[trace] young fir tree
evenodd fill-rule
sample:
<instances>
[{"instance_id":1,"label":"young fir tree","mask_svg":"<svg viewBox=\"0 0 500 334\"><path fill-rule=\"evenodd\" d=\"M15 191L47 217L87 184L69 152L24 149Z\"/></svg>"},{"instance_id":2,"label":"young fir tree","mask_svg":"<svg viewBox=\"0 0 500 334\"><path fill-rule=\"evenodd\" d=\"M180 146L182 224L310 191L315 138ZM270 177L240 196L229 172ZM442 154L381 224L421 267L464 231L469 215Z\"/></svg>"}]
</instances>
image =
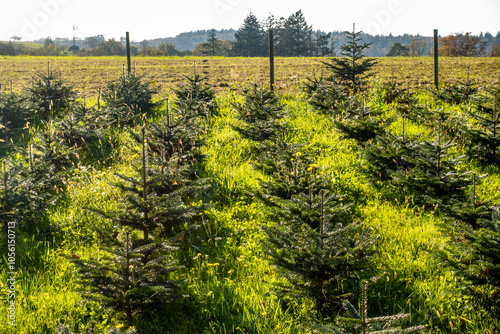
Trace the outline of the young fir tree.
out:
<instances>
[{"instance_id":1,"label":"young fir tree","mask_svg":"<svg viewBox=\"0 0 500 334\"><path fill-rule=\"evenodd\" d=\"M0 91L0 138L5 142L10 142L10 138L13 138L14 134L21 133L27 122L30 122L33 112L25 94L7 93Z\"/></svg>"},{"instance_id":2,"label":"young fir tree","mask_svg":"<svg viewBox=\"0 0 500 334\"><path fill-rule=\"evenodd\" d=\"M320 77L317 77L315 73L312 78L307 78L308 81L304 84L304 89L309 99L309 102L312 106L323 114L330 116L336 116L342 113L346 108L346 106L352 105L354 99L350 95L348 89L340 84L335 78L325 78L322 73Z\"/></svg>"},{"instance_id":3,"label":"young fir tree","mask_svg":"<svg viewBox=\"0 0 500 334\"><path fill-rule=\"evenodd\" d=\"M362 32L356 32L353 24L353 31L351 32L346 31L348 43L341 46L341 55L344 57L336 58L331 58L329 62L323 62L332 73L335 78L343 85L352 90L352 92L356 94L365 89L366 80L374 74L370 72L376 63L375 59L364 59L364 51L371 45L367 43L360 44L361 40L360 36Z\"/></svg>"},{"instance_id":4,"label":"young fir tree","mask_svg":"<svg viewBox=\"0 0 500 334\"><path fill-rule=\"evenodd\" d=\"M205 143L202 131L205 125L204 120L200 115L194 113L188 114L175 109L176 113L173 116L171 111L167 113L166 117L161 120L157 123L149 125L148 130L148 145L152 153L154 153L155 164L161 168L162 172L169 166L175 166L180 167L186 165L193 167L193 172L196 173L196 168L204 161L205 157L201 152L201 148ZM139 141L138 136L133 136Z\"/></svg>"},{"instance_id":5,"label":"young fir tree","mask_svg":"<svg viewBox=\"0 0 500 334\"><path fill-rule=\"evenodd\" d=\"M123 125L131 125L135 124L146 115L150 115L157 106L157 103L153 102L153 96L158 93L158 89L152 86L151 82L145 82L143 76L137 76L134 74L123 74L118 80L108 83L103 95L103 99L109 112L109 116L113 121Z\"/></svg>"},{"instance_id":6,"label":"young fir tree","mask_svg":"<svg viewBox=\"0 0 500 334\"><path fill-rule=\"evenodd\" d=\"M399 91L394 99L395 105L395 109L397 113L402 119L404 124L407 119L417 123L424 121L428 118L429 113L426 108L419 104L418 98L416 92L412 90L409 85L405 88L397 88Z\"/></svg>"},{"instance_id":7,"label":"young fir tree","mask_svg":"<svg viewBox=\"0 0 500 334\"><path fill-rule=\"evenodd\" d=\"M472 184L471 172L459 172L458 167L464 156L452 158L451 152L456 145L452 140L446 140L442 133L443 123L447 117L446 113L439 111L436 116L438 120L438 137L433 141L420 141L420 136L408 137L405 132L405 117L403 117L403 136L396 136L389 133L382 136L377 137L376 142L368 145L363 153L366 159L364 170L373 181L387 181L399 189L405 198L420 206L438 206L448 213L452 213L454 207L467 200L467 187Z\"/></svg>"},{"instance_id":8,"label":"young fir tree","mask_svg":"<svg viewBox=\"0 0 500 334\"><path fill-rule=\"evenodd\" d=\"M416 205L437 206L449 211L454 202L459 201L463 201L467 199L467 194L466 189L471 183L470 172L459 172L457 167L461 163L463 156L452 158L450 151L456 145L452 140L445 141L442 134L442 125L444 113L441 113L439 122L437 138L433 141L424 141L418 145L415 157L411 160L413 167L410 173L404 173L400 171L393 174L393 184L401 188Z\"/></svg>"},{"instance_id":9,"label":"young fir tree","mask_svg":"<svg viewBox=\"0 0 500 334\"><path fill-rule=\"evenodd\" d=\"M99 258L82 259L76 254L71 255L73 262L78 266L80 274L78 289L86 299L98 301L104 308L119 312L129 326L133 324L135 319L140 313L153 312L158 310L181 297L178 291L178 282L171 278L171 273L181 268L172 257L172 253L178 249L165 242L153 241L146 242L134 240L132 231L125 229L121 233L113 235L114 241L112 245L101 250Z\"/></svg>"},{"instance_id":10,"label":"young fir tree","mask_svg":"<svg viewBox=\"0 0 500 334\"><path fill-rule=\"evenodd\" d=\"M477 124L473 129L466 128L463 130L468 149L466 154L471 158L487 164L494 164L500 162L500 84L488 91L488 95L481 96L473 101L476 111L471 115Z\"/></svg>"},{"instance_id":11,"label":"young fir tree","mask_svg":"<svg viewBox=\"0 0 500 334\"><path fill-rule=\"evenodd\" d=\"M172 116L167 109L167 116L149 130L145 127L135 138L140 145L140 165L134 176L117 175L121 181L115 185L124 192L120 210L105 212L94 208L92 210L114 221L118 230L139 231L143 233L142 239L130 242L128 233L122 251L106 250L106 253L116 256L103 262L97 262L93 259L82 265L81 273L86 277L95 277L95 282L109 282L103 289L97 288L90 290L108 306L123 312L128 323L132 323L134 312L145 312L162 306L171 299L173 282L169 281L168 271L175 269L170 266L174 263L161 262L174 249L160 241L169 238L169 244L175 244L182 240L199 218L204 206L192 204L206 188L204 182L196 175L197 165L202 159L199 150L202 142L199 137L201 115L191 108L182 108L182 103ZM106 231L115 238L119 233ZM114 270L104 270L109 267L118 269ZM137 267L136 274L131 271ZM129 264L133 260L137 264Z\"/></svg>"},{"instance_id":12,"label":"young fir tree","mask_svg":"<svg viewBox=\"0 0 500 334\"><path fill-rule=\"evenodd\" d=\"M403 118L403 122L408 119L414 122L427 122L429 112L419 102L417 93L410 88L409 84L405 84L397 83L393 77L391 81L382 83L375 91L379 98L386 104L392 104L398 115Z\"/></svg>"},{"instance_id":13,"label":"young fir tree","mask_svg":"<svg viewBox=\"0 0 500 334\"><path fill-rule=\"evenodd\" d=\"M204 77L197 73L197 66L195 61L194 66L194 73L193 77L185 76L185 83L179 86L173 90L176 97L176 103L179 109L189 113L193 112L202 116L209 116L215 113L217 108L215 101L215 92L207 82L208 80L207 76Z\"/></svg>"},{"instance_id":14,"label":"young fir tree","mask_svg":"<svg viewBox=\"0 0 500 334\"><path fill-rule=\"evenodd\" d=\"M87 107L85 99L80 103L73 103L68 110L65 116L57 121L58 135L60 142L69 148L75 148L81 157L82 162L86 164L103 163L112 156L115 150L113 137L111 134L113 130L109 127L113 122L107 109L101 109L97 106Z\"/></svg>"},{"instance_id":15,"label":"young fir tree","mask_svg":"<svg viewBox=\"0 0 500 334\"><path fill-rule=\"evenodd\" d=\"M45 213L50 207L56 204L57 200L64 196L66 192L66 182L73 169L78 166L80 160L77 151L62 144L58 135L58 131L53 122L49 120L44 129L40 129L37 133L32 133L32 140L28 142L26 148L20 147L14 155L15 159L11 160L12 173L16 178L12 178L13 182L12 188L16 195L16 216L21 228L30 234L49 237L52 232Z\"/></svg>"},{"instance_id":16,"label":"young fir tree","mask_svg":"<svg viewBox=\"0 0 500 334\"><path fill-rule=\"evenodd\" d=\"M261 180L261 190L256 193L257 197L270 206L275 206L272 202L273 198L278 198L287 200L291 199L292 195L296 195L304 190L303 185L304 180L308 178L309 170L316 167L312 158L304 148L304 144L288 144L287 147L282 147L276 146L262 154L255 167L260 170L269 177L268 181Z\"/></svg>"},{"instance_id":17,"label":"young fir tree","mask_svg":"<svg viewBox=\"0 0 500 334\"><path fill-rule=\"evenodd\" d=\"M265 248L272 258L272 262L282 269L290 285L279 285L279 290L293 296L304 296L313 299L321 312L337 311L340 306L340 296L348 292L341 289L339 282L353 278L362 271L364 263L370 258L372 245L374 240L369 229L363 229L362 224L357 222L351 222L349 209L350 205L340 196L332 192L333 185L325 175L319 175L320 169L302 147L296 144L294 149L284 149L273 159L263 160L261 168L270 180L261 182L261 190L255 195L267 205L269 214L277 224L263 228L268 237L264 242Z\"/></svg>"},{"instance_id":18,"label":"young fir tree","mask_svg":"<svg viewBox=\"0 0 500 334\"><path fill-rule=\"evenodd\" d=\"M377 135L383 135L386 127L392 120L383 121L380 116L384 113L380 110L374 110L373 108L365 106L364 99L361 103L357 102L357 107L351 109L334 120L334 127L340 132L344 138L357 140L355 141L362 145L367 142L374 139Z\"/></svg>"},{"instance_id":19,"label":"young fir tree","mask_svg":"<svg viewBox=\"0 0 500 334\"><path fill-rule=\"evenodd\" d=\"M476 95L478 91L478 87L474 83L469 80L469 73L465 82L459 81L455 84L450 84L441 89L433 92L437 98L443 102L455 105L470 102L472 98Z\"/></svg>"},{"instance_id":20,"label":"young fir tree","mask_svg":"<svg viewBox=\"0 0 500 334\"><path fill-rule=\"evenodd\" d=\"M194 100L181 94L173 108L168 103L165 117L157 123L149 125L148 138L148 146L152 154L151 163L155 166L158 181L152 184L152 191L165 198L162 204L170 214L168 218L164 215L163 230L168 236L177 230L179 226L189 225L189 222L196 223L196 217L207 205L194 206L192 202L200 198L202 193L209 188L208 179L202 177L202 170L201 166L206 157L201 150L205 142L206 114L202 110L213 101L213 95L204 92L204 101ZM186 93L187 86L183 86L178 89Z\"/></svg>"},{"instance_id":21,"label":"young fir tree","mask_svg":"<svg viewBox=\"0 0 500 334\"><path fill-rule=\"evenodd\" d=\"M232 128L240 134L244 138L259 143L258 153L267 150L269 145L274 145L280 141L286 124L283 124L283 120L284 114L282 105L280 105L280 100L276 93L268 88L260 87L255 83L246 87L243 92L244 100L243 104L233 104L238 113L238 119L245 122L244 126L232 126Z\"/></svg>"},{"instance_id":22,"label":"young fir tree","mask_svg":"<svg viewBox=\"0 0 500 334\"><path fill-rule=\"evenodd\" d=\"M404 175L410 173L415 166L414 159L419 149L420 142L419 139L420 136L409 137L403 132L402 136L398 136L385 131L383 135L377 136L375 141L366 145L362 153L364 158L363 171L373 182L382 181L390 181L395 172L402 172Z\"/></svg>"},{"instance_id":23,"label":"young fir tree","mask_svg":"<svg viewBox=\"0 0 500 334\"><path fill-rule=\"evenodd\" d=\"M123 207L120 211L112 212L103 212L97 209L93 210L117 222L119 226L126 226L143 231L144 239L148 239L150 235L172 237L176 236L185 225L196 222L196 218L205 206L196 206L192 203L208 186L206 180L200 179L197 173L198 167L204 157L199 153L204 141L200 138L202 126L201 122L203 114L192 108L201 106L204 102L197 104L189 104L195 100L182 94L188 91L190 87L182 86L178 102L173 114L168 106L167 113L162 121L143 129L139 135L130 132L141 148L141 162L135 176L116 175L122 180L116 186L123 190L126 195L123 202Z\"/></svg>"},{"instance_id":24,"label":"young fir tree","mask_svg":"<svg viewBox=\"0 0 500 334\"><path fill-rule=\"evenodd\" d=\"M368 318L368 298L367 294L369 284L375 282L377 278L371 280L371 282L365 281L361 282L361 291L360 306L359 313L356 309L348 300L343 300L343 306L350 315L352 317L337 317L336 319L337 323L349 324L353 324L355 329L356 329L363 334L375 333L380 334L401 333L405 333L423 331L426 327L423 325L419 325L403 328L401 326L393 327L397 324L409 319L411 314L400 313L395 315ZM323 326L316 324L312 327L315 329L324 330L328 333L336 333L331 326Z\"/></svg>"},{"instance_id":25,"label":"young fir tree","mask_svg":"<svg viewBox=\"0 0 500 334\"><path fill-rule=\"evenodd\" d=\"M32 107L36 112L35 117L41 121L47 121L56 117L58 117L58 114L66 110L75 99L76 95L73 86L69 85L64 81L59 78L61 77L49 69L48 69L47 74L37 72L33 78L32 86L26 89L28 97L33 106Z\"/></svg>"},{"instance_id":26,"label":"young fir tree","mask_svg":"<svg viewBox=\"0 0 500 334\"><path fill-rule=\"evenodd\" d=\"M266 252L271 256L273 263L284 270L284 274L290 284L279 285L279 290L293 296L305 296L314 300L319 311L323 314L330 314L340 309L341 301L349 292L343 288L342 282L355 279L361 275L372 252L372 246L375 240L370 229L364 228L362 223L349 221L348 207L340 196L331 192L333 186L325 176L314 176L319 169L310 166L297 188L297 193L286 199L269 195L266 200L273 203L269 210L276 223L272 226L263 227L268 237L264 242Z\"/></svg>"},{"instance_id":27,"label":"young fir tree","mask_svg":"<svg viewBox=\"0 0 500 334\"><path fill-rule=\"evenodd\" d=\"M449 228L449 233L452 241L448 247L444 250L436 251L435 254L439 259L447 262L453 269L456 275L463 279L458 283L462 285L461 294L471 297L470 306L479 309L478 313L489 318L496 318L500 317L500 224L498 207L494 210L490 211L490 216L487 224L482 223L483 227L476 230L467 224L456 224L453 228Z\"/></svg>"},{"instance_id":28,"label":"young fir tree","mask_svg":"<svg viewBox=\"0 0 500 334\"><path fill-rule=\"evenodd\" d=\"M202 170L201 166L206 157L200 151L205 142L201 134L201 116L191 117L178 111L179 118L174 118L167 122L163 121L153 126L148 135L149 139L148 146L153 154L151 161L157 170L156 174L157 181L151 185L151 189L162 198L160 206L164 208L166 213L161 216L163 234L169 236L178 232L180 227L198 223L199 213L206 209L206 204L194 205L195 200L200 199L202 194L209 188L208 179L202 177Z\"/></svg>"},{"instance_id":29,"label":"young fir tree","mask_svg":"<svg viewBox=\"0 0 500 334\"><path fill-rule=\"evenodd\" d=\"M86 140L85 138L87 135L92 133L83 127L85 116L86 108L72 108L66 115L57 122L57 126L59 129L59 136L65 146L77 148L82 148Z\"/></svg>"},{"instance_id":30,"label":"young fir tree","mask_svg":"<svg viewBox=\"0 0 500 334\"><path fill-rule=\"evenodd\" d=\"M402 85L398 83L392 78L392 80L387 82L382 83L377 91L380 95L382 99L386 104L390 104L395 102L404 95L404 93L406 89L402 87Z\"/></svg>"},{"instance_id":31,"label":"young fir tree","mask_svg":"<svg viewBox=\"0 0 500 334\"><path fill-rule=\"evenodd\" d=\"M160 236L174 237L178 234L187 222L193 222L193 218L198 216L204 207L200 206L195 206L192 202L205 187L205 182L198 180L192 180L189 169L189 165L179 163L178 156L174 156L158 165L154 156L149 153L148 132L143 128L141 135L141 148L140 167L136 171L136 176L128 176L117 174L121 181L115 185L125 193L121 209L117 211L107 212L94 208L92 210L116 222L118 226L128 227L143 231L143 239L148 240L151 234L154 238Z\"/></svg>"},{"instance_id":32,"label":"young fir tree","mask_svg":"<svg viewBox=\"0 0 500 334\"><path fill-rule=\"evenodd\" d=\"M471 181L472 179L472 184L470 188L469 195L467 200L454 200L451 204L451 208L447 214L447 218L462 222L467 224L474 229L477 229L481 227L490 227L492 217L491 213L499 209L495 202L500 196L498 195L489 199L478 199L477 188L480 184L481 180L487 176L487 173L479 176L472 172Z\"/></svg>"}]
</instances>

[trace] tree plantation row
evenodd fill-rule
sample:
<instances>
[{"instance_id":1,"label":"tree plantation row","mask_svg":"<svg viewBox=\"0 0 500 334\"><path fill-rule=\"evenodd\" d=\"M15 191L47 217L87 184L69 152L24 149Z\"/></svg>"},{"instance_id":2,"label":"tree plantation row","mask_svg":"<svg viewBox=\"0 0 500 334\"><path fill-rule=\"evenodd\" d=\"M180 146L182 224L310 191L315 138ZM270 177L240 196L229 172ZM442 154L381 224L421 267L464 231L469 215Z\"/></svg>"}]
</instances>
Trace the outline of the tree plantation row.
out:
<instances>
[{"instance_id":1,"label":"tree plantation row","mask_svg":"<svg viewBox=\"0 0 500 334\"><path fill-rule=\"evenodd\" d=\"M468 78L438 89L420 89L393 81L372 82L376 61L359 56L369 45L360 43L359 33L351 32L342 50L344 57L325 60L325 75L312 75L300 85L300 92L286 92L253 79L239 90L216 93L208 78L194 69L165 96L142 75L122 73L91 99L79 98L75 89L50 69L39 73L20 91L0 92L2 179L0 195L3 255L9 253L10 223L15 221L15 269L4 255L0 277L2 298L15 304L14 319L2 316L0 327L4 333L380 333L411 332L438 333L496 333L499 329L499 236L500 84L480 86ZM14 285L7 282L8 272L16 272ZM2 304L2 314L9 315L8 303Z\"/></svg>"}]
</instances>

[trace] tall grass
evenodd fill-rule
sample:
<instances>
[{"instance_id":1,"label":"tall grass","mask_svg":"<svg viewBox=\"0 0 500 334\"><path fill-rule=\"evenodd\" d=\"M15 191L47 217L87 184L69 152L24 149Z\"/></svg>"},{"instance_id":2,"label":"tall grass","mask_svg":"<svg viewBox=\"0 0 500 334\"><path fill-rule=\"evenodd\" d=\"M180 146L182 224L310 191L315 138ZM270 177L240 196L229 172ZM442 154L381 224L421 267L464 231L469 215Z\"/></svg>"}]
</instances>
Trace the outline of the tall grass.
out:
<instances>
[{"instance_id":1,"label":"tall grass","mask_svg":"<svg viewBox=\"0 0 500 334\"><path fill-rule=\"evenodd\" d=\"M149 333L309 333L306 323L319 320L312 301L280 297L274 283L285 283L279 270L270 264L260 242L265 237L260 227L274 223L267 216L265 207L247 196L248 192L258 190L262 174L253 168L252 143L241 138L230 126L238 123L231 103L242 98L232 93L218 96L219 114L206 121L205 132L206 140L203 176L210 178L212 187L205 197L213 202L212 208L203 213L203 224L193 235L193 240L178 253L185 268L177 274L185 297L183 301L157 313L139 316L135 329L124 328L116 315L94 303L83 301L78 293L73 265L63 256L74 255L81 257L98 256L102 233L110 233L114 228L111 222L82 208L92 206L105 211L116 209L121 193L112 185L116 180L114 173L132 176L134 156L139 148L123 133L112 133L119 144L119 153L107 167L95 166L77 170L68 181L68 200L46 214L58 232L51 243L38 241L36 237L24 237L18 242L17 257L21 260L18 270L19 284L16 329L9 327L4 316L0 316L0 333L56 333L62 328L69 328L72 333L140 332ZM336 191L357 206L356 215L378 234L377 253L369 268L374 276L385 275L369 291L369 309L377 315L387 315L401 312L410 313L413 323L427 323L435 333L483 332L499 325L496 319L482 319L459 293L459 282L452 272L432 256L433 250L443 248L448 239L440 230L443 220L438 213L420 210L405 203L383 201L375 187L371 187L359 171L363 163L359 149L353 141L341 140L330 119L313 111L303 96L286 95L282 101L287 113L285 120L293 130L286 135L287 143L307 143L304 149L313 151L322 173L332 176ZM482 168L468 162L466 166L491 175L477 189L479 198L489 198L498 193L500 173L497 167ZM405 129L412 135L422 133L430 139L434 131L426 125L408 122ZM7 275L3 258L0 276L1 295L5 301ZM401 126L398 120L388 129L397 134ZM6 303L0 303L0 314L6 314ZM422 102L430 98L423 93Z\"/></svg>"}]
</instances>

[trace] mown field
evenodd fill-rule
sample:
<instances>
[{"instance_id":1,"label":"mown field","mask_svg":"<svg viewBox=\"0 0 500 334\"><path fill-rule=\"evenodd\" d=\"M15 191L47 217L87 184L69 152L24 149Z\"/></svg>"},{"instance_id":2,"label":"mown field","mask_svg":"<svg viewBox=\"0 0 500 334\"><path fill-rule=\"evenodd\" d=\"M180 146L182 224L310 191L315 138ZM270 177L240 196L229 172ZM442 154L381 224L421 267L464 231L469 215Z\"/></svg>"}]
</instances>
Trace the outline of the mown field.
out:
<instances>
[{"instance_id":1,"label":"mown field","mask_svg":"<svg viewBox=\"0 0 500 334\"><path fill-rule=\"evenodd\" d=\"M154 82L163 89L168 90L175 86L186 75L192 75L195 60L200 74L206 71L209 76L209 81L218 91L239 90L242 84L248 81L265 82L269 76L269 62L267 58L205 58L187 57L153 58L138 57L133 59L137 75L144 75L146 79ZM95 57L91 58L71 57L0 57L0 85L8 88L12 80L13 90L18 90L31 82L31 76L37 71L46 72L48 63L79 91L88 96L96 95L96 90L103 87L107 81L117 79L123 72L123 67L126 63L126 57ZM433 57L412 58L408 57L392 58L378 58L379 63L375 68L377 72L376 80L385 81L392 80L402 83L407 83L413 86L430 87L433 83ZM448 57L440 59L440 79L443 84L466 79L469 72L470 79L480 84L492 84L498 80L500 69L500 60L494 57L470 58ZM279 89L296 92L298 86L315 72L320 75L324 66L319 58L284 58L275 58L276 84Z\"/></svg>"},{"instance_id":2,"label":"mown field","mask_svg":"<svg viewBox=\"0 0 500 334\"><path fill-rule=\"evenodd\" d=\"M244 134L254 123L246 117L252 110L248 92L256 82L256 100L266 92L268 59L210 58L205 64L202 58L136 58L136 71L145 85L134 86L137 102L152 81L159 90L151 99L158 104L148 109L125 105L116 93L97 103L96 90L123 76L124 58L75 58L1 57L0 80L3 89L12 79L14 92L0 92L0 110L3 116L14 110L17 118L2 119L1 188L2 221L0 291L0 333L247 333L272 334L361 333L338 322L337 318L353 316L343 307L319 308L318 299L303 294L287 277L294 268L285 268L275 259L287 251L269 245L272 227L281 228L284 236L289 222L300 221L299 195L284 198L271 191L273 182L312 200L316 180L324 181L333 197L332 223L361 224L350 235L354 241L339 246L355 250L352 261L365 260L353 275L334 279L321 292L336 291L359 310L362 304L360 282L376 278L367 292L368 317L409 314L402 327L425 325L424 333L499 333L500 327L495 298L490 306L467 290L476 282L462 275L446 254L456 260L469 259L472 244L461 220L497 224L500 187L499 150L486 153L486 160L473 157L475 146L464 129L480 129L476 99L500 100L500 61L493 58L443 58L440 80L450 83L471 79L474 92L460 87L459 102L448 100L432 89L432 58L382 58L363 98L344 95L329 108L323 109L320 95L305 89L305 78L322 69L317 58L280 58L276 59L277 100L266 100L260 108L278 112L276 136L261 142ZM168 219L168 228L156 224L147 239L169 246L168 257L180 266L166 277L177 284L179 299L153 301L153 293L128 317L126 304L84 298L91 288L102 289L107 283L78 273L78 264L92 259L116 271L114 277L125 277L130 284L147 279L140 262L124 262L121 251L129 238L142 243L144 226L131 223L129 217L141 222L169 201L147 202L147 190L160 181L145 182L148 173L161 179L165 188L149 190L150 198L166 193L177 205L147 221L153 225ZM37 94L54 94L41 83L35 91L21 93L26 88L33 88L30 74L47 71L47 64L80 93L72 104L59 106ZM7 222L16 219L16 328L9 325L9 283ZM193 62L209 74L207 100L197 101L199 94L182 97L181 86L192 91L183 76L193 77ZM323 203L316 192L307 214L324 222ZM305 254L295 265L308 260L319 246L304 240L298 250ZM358 124L376 125L372 138L357 140ZM479 273L496 275L495 260L479 263ZM356 246L368 231L374 247L359 253ZM499 288L492 283L474 291L497 298ZM182 145L181 153L162 149L170 136ZM412 174L420 168L432 169L436 164L439 174ZM370 163L376 152L389 168ZM405 154L423 151L413 160L405 160ZM180 164L181 159L201 160L199 164ZM394 156L388 143L401 145ZM328 254L317 260L321 263L338 254ZM193 193L180 187L193 183ZM350 135L341 125L356 128ZM491 246L493 260L500 249ZM392 79L400 86L382 85ZM279 207L289 207L291 212L279 212ZM419 186L436 179L425 189ZM183 167L191 173L180 176ZM487 89L498 87L497 95ZM169 97L170 108L163 102Z\"/></svg>"}]
</instances>

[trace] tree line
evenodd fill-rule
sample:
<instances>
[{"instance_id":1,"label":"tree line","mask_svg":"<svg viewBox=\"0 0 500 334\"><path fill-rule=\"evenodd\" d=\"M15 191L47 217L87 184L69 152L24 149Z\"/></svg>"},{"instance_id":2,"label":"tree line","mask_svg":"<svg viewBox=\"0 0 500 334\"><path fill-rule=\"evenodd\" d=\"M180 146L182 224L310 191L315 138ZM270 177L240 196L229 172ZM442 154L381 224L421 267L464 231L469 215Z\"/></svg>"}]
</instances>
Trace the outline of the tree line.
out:
<instances>
[{"instance_id":1,"label":"tree line","mask_svg":"<svg viewBox=\"0 0 500 334\"><path fill-rule=\"evenodd\" d=\"M175 38L147 40L132 43L132 55L139 56L231 56L256 57L268 55L268 30L272 28L274 37L274 51L276 56L291 57L336 57L336 46L346 43L344 32L334 31L328 33L314 29L307 22L301 9L287 17L276 18L272 14L261 22L251 11L247 16L238 30L217 30L200 31L181 34ZM125 38L105 40L104 35L87 37L83 40L57 38L53 40L49 37L34 42L42 47L35 48L26 46L20 43L21 38L13 35L9 43L0 43L0 55L64 55L75 54L85 56L104 56L125 55ZM432 54L433 38L418 35L386 36L361 33L360 38L371 46L365 55L370 57L389 56L427 56ZM500 32L495 36L488 32L477 37L468 32L440 37L440 54L444 56L500 56Z\"/></svg>"}]
</instances>

